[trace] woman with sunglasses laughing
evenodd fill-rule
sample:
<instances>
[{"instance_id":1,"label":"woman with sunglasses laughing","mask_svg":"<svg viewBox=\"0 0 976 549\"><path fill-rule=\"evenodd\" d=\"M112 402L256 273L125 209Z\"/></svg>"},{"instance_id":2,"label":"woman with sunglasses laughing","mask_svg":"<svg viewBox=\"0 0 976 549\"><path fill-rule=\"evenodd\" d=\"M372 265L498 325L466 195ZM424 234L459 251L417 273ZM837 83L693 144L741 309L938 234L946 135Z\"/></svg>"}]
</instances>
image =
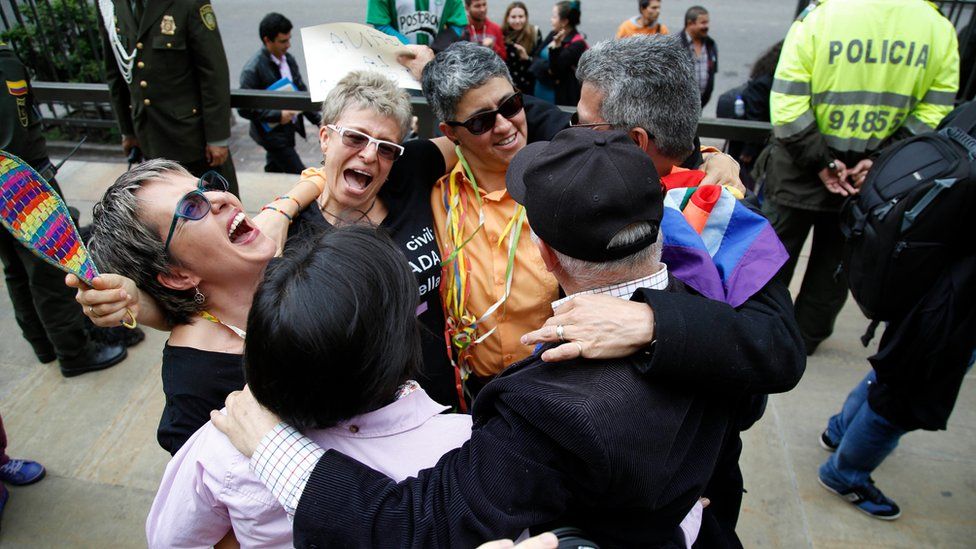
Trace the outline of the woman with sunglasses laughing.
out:
<instances>
[{"instance_id":1,"label":"woman with sunglasses laughing","mask_svg":"<svg viewBox=\"0 0 976 549\"><path fill-rule=\"evenodd\" d=\"M134 281L134 287L127 288L144 302L150 297L171 334L163 350L162 379L166 401L157 432L158 443L172 454L207 420L209 408L244 383L241 367L243 332L252 295L268 263L278 250L280 244L262 232L255 220L248 217L239 199L227 191L227 182L213 171L197 179L175 162L158 159L142 163L120 176L94 208L90 250L103 272L117 273Z\"/></svg>"}]
</instances>

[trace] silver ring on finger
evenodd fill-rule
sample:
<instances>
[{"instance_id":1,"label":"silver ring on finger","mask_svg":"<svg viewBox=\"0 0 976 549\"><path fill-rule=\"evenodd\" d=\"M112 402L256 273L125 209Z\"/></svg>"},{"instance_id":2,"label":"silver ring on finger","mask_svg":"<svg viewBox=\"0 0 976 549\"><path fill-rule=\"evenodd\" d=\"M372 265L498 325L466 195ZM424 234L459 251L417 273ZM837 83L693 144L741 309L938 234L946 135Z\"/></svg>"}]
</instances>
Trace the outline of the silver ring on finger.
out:
<instances>
[{"instance_id":1,"label":"silver ring on finger","mask_svg":"<svg viewBox=\"0 0 976 549\"><path fill-rule=\"evenodd\" d=\"M578 358L584 358L583 355L583 348L580 342L573 342L577 347L579 351L579 355Z\"/></svg>"},{"instance_id":2,"label":"silver ring on finger","mask_svg":"<svg viewBox=\"0 0 976 549\"><path fill-rule=\"evenodd\" d=\"M565 342L566 340L564 336L564 327L561 325L557 325L555 330L556 332L557 337L561 342Z\"/></svg>"},{"instance_id":3,"label":"silver ring on finger","mask_svg":"<svg viewBox=\"0 0 976 549\"><path fill-rule=\"evenodd\" d=\"M92 318L99 318L101 315L96 314L94 311L93 306L88 306L88 310L89 314Z\"/></svg>"}]
</instances>

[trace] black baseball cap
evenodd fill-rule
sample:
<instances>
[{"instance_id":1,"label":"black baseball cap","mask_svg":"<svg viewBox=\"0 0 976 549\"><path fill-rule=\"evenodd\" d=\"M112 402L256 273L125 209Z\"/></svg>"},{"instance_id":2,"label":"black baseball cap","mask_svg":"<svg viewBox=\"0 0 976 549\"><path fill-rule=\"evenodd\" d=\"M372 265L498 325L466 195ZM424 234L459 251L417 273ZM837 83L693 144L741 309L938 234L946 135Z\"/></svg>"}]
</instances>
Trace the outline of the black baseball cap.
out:
<instances>
[{"instance_id":1,"label":"black baseball cap","mask_svg":"<svg viewBox=\"0 0 976 549\"><path fill-rule=\"evenodd\" d=\"M591 262L607 262L627 257L653 244L656 240L663 213L663 196L659 176L649 156L623 131L597 131L590 128L568 128L558 133L552 141L532 143L524 147L512 160L506 174L507 189L513 199L524 206L532 230L549 246L567 256ZM608 248L609 242L624 228L643 221L652 227L651 233L637 241L625 246Z\"/></svg>"}]
</instances>

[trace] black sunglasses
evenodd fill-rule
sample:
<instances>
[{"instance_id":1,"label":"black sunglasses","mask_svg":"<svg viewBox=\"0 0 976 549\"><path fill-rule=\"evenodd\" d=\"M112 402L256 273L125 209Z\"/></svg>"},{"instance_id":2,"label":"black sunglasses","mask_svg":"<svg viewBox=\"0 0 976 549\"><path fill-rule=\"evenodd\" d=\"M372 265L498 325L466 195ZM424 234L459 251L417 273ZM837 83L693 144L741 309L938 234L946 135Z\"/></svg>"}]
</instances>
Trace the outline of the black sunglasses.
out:
<instances>
[{"instance_id":1,"label":"black sunglasses","mask_svg":"<svg viewBox=\"0 0 976 549\"><path fill-rule=\"evenodd\" d=\"M167 252L177 224L180 219L193 220L199 220L205 217L212 209L212 205L204 193L209 191L226 192L229 187L227 180L216 171L208 171L202 175L198 181L197 188L183 196L177 204L169 232L163 250Z\"/></svg>"},{"instance_id":2,"label":"black sunglasses","mask_svg":"<svg viewBox=\"0 0 976 549\"><path fill-rule=\"evenodd\" d=\"M463 122L453 121L447 121L446 124L452 127L463 127L469 131L472 135L480 135L490 131L494 127L499 114L507 119L511 119L523 110L524 103L522 93L517 91L499 104L497 109L476 114L472 116Z\"/></svg>"}]
</instances>

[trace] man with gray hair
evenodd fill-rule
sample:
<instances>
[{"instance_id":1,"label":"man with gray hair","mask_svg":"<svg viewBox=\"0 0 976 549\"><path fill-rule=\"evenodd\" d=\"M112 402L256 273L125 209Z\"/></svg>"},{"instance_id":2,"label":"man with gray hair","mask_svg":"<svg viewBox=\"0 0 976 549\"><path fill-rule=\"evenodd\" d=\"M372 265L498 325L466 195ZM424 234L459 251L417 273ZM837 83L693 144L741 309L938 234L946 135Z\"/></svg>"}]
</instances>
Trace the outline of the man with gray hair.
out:
<instances>
[{"instance_id":1,"label":"man with gray hair","mask_svg":"<svg viewBox=\"0 0 976 549\"><path fill-rule=\"evenodd\" d=\"M525 528L575 527L577 536L607 547L690 547L697 532L697 519L681 524L705 487L729 427L729 413L737 393L705 394L692 388L650 381L642 376L653 359L642 351L620 359L594 360L578 359L565 367L548 366L537 353L515 364L485 386L473 406L474 426L469 442L443 456L435 466L399 483L333 450L296 453L288 428L260 407L243 413L263 427L229 433L232 443L248 455L261 443L252 467L290 514L296 512L294 541L297 547L333 545L471 547L485 539L518 535ZM625 133L569 129L558 134L553 141L529 145L512 161L507 178L509 192L526 209L543 262L571 297L587 292L627 299L638 286L641 294L686 291L660 260L659 229L664 207L654 166ZM227 399L228 416L214 412L213 421L222 431L238 421L248 400L235 394ZM635 418L653 418L653 428L635 428ZM288 475L304 468L311 476L288 480Z\"/></svg>"},{"instance_id":2,"label":"man with gray hair","mask_svg":"<svg viewBox=\"0 0 976 549\"><path fill-rule=\"evenodd\" d=\"M698 383L720 389L731 383L745 389L750 395L735 412L738 429L745 430L762 416L766 393L786 392L796 385L805 367L805 357L788 290L783 283L774 279L737 309L721 303L680 306L679 302L687 297L664 293L647 294L646 306L635 303L588 303L590 319L615 319L625 325L653 325L656 358L649 375L687 381L691 375ZM640 36L598 44L583 55L576 75L583 85L575 124L594 129L622 129L651 158L664 183L692 151L700 113L699 90L692 63L678 38L662 36ZM702 536L712 544L741 545L735 533L744 484L738 464L742 444L737 432L727 439L714 476L704 494L713 502L706 512ZM607 321L586 320L573 303L559 308L543 328L526 336L527 343L558 342L554 327L562 326L562 335L577 345L584 356L596 356ZM672 354L676 342L683 341L696 350L713 335L717 325L706 326L694 314L706 307L712 310L711 315L723 315L723 338L735 341L742 360L734 374L709 361L705 353ZM550 351L549 359L577 354L576 345L565 344Z\"/></svg>"},{"instance_id":3,"label":"man with gray hair","mask_svg":"<svg viewBox=\"0 0 976 549\"><path fill-rule=\"evenodd\" d=\"M663 177L671 173L675 166L680 166L693 151L701 111L698 88L690 59L675 38L664 36L639 36L621 40L601 42L586 52L580 61L576 76L582 84L581 96L574 124L598 129L609 128L624 130L651 158L659 174Z\"/></svg>"}]
</instances>

